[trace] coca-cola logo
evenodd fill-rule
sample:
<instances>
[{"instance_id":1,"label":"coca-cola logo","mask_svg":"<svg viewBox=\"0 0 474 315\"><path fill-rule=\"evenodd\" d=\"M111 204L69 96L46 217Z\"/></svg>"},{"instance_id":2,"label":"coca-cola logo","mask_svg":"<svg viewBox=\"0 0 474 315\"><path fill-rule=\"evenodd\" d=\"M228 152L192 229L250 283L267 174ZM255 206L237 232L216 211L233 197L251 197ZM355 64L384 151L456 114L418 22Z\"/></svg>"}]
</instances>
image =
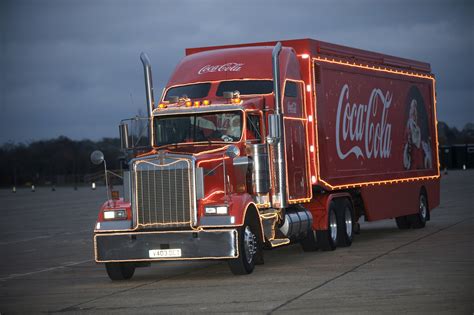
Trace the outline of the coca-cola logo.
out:
<instances>
[{"instance_id":1,"label":"coca-cola logo","mask_svg":"<svg viewBox=\"0 0 474 315\"><path fill-rule=\"evenodd\" d=\"M388 91L384 95L381 89L376 88L372 90L367 104L359 104L349 101L349 88L346 83L341 90L338 103L336 118L336 143L337 153L340 159L344 159L353 153L358 158L390 158L392 140L391 135L391 124L387 123L388 113L392 99L392 95Z\"/></svg>"},{"instance_id":2,"label":"coca-cola logo","mask_svg":"<svg viewBox=\"0 0 474 315\"><path fill-rule=\"evenodd\" d=\"M221 65L207 65L201 68L198 72L199 75L202 74L214 72L239 72L244 64L243 63L239 63L231 62L232 63L228 63Z\"/></svg>"}]
</instances>

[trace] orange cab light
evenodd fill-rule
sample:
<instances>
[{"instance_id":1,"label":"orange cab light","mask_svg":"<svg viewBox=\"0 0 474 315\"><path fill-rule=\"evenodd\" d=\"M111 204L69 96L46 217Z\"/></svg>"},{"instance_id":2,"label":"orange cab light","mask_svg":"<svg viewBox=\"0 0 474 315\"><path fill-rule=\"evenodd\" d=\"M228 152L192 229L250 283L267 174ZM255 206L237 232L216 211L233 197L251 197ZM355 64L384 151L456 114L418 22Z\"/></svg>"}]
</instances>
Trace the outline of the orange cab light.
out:
<instances>
[{"instance_id":1,"label":"orange cab light","mask_svg":"<svg viewBox=\"0 0 474 315\"><path fill-rule=\"evenodd\" d=\"M192 102L190 101L186 101L185 103L186 107L188 107L192 106Z\"/></svg>"},{"instance_id":2,"label":"orange cab light","mask_svg":"<svg viewBox=\"0 0 474 315\"><path fill-rule=\"evenodd\" d=\"M232 103L237 104L241 102L241 99L239 98L233 98L232 101Z\"/></svg>"},{"instance_id":3,"label":"orange cab light","mask_svg":"<svg viewBox=\"0 0 474 315\"><path fill-rule=\"evenodd\" d=\"M194 101L194 105L195 107L199 107L201 103L199 102L201 101Z\"/></svg>"},{"instance_id":4,"label":"orange cab light","mask_svg":"<svg viewBox=\"0 0 474 315\"><path fill-rule=\"evenodd\" d=\"M168 106L164 103L160 103L159 106L160 109L166 108Z\"/></svg>"},{"instance_id":5,"label":"orange cab light","mask_svg":"<svg viewBox=\"0 0 474 315\"><path fill-rule=\"evenodd\" d=\"M203 103L203 105L210 105L211 103L211 101L209 100L204 100Z\"/></svg>"}]
</instances>

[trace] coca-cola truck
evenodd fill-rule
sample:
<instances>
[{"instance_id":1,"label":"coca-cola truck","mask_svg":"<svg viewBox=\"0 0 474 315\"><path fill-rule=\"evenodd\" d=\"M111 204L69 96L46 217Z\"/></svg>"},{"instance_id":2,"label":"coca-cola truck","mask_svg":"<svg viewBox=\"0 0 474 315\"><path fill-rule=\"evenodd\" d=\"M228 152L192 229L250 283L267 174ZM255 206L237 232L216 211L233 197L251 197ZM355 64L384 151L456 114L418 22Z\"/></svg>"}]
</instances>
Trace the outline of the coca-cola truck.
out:
<instances>
[{"instance_id":1,"label":"coca-cola truck","mask_svg":"<svg viewBox=\"0 0 474 315\"><path fill-rule=\"evenodd\" d=\"M136 268L154 262L176 260L227 260L233 274L251 274L256 264L263 264L263 250L299 242L304 251L329 250L349 246L360 229L359 220L371 221L394 218L399 229L423 228L440 199L439 182L435 79L429 64L310 39L293 40L186 49L186 54L172 74L158 101L154 100L150 63L146 55L140 55L144 67L149 131L146 146L134 147L130 139L130 121L123 121L119 128L124 152L126 156L123 196L114 194L100 209L94 233L95 261L105 265L109 277L114 280L131 278Z\"/></svg>"}]
</instances>

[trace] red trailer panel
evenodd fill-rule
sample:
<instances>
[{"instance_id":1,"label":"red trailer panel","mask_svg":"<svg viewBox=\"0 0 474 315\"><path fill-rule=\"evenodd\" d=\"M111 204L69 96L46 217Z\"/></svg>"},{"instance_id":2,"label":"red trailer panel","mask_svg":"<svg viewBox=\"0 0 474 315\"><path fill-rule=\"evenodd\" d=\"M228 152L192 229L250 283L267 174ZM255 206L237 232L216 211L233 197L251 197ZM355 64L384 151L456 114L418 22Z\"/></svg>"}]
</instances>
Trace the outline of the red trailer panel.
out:
<instances>
[{"instance_id":1,"label":"red trailer panel","mask_svg":"<svg viewBox=\"0 0 474 315\"><path fill-rule=\"evenodd\" d=\"M351 187L390 181L424 179L438 176L438 170L434 89L434 79L430 75L397 73L389 69L369 68L327 60L322 58L315 58L316 94L316 116L318 139L319 181L330 188Z\"/></svg>"}]
</instances>

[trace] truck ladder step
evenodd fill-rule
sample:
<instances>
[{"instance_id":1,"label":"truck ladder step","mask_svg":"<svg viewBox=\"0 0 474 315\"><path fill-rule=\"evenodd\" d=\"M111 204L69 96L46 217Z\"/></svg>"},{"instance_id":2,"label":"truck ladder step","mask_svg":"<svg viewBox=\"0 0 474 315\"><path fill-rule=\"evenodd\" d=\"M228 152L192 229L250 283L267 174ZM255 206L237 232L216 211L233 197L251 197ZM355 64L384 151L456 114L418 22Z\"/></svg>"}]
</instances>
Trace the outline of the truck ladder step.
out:
<instances>
[{"instance_id":1,"label":"truck ladder step","mask_svg":"<svg viewBox=\"0 0 474 315\"><path fill-rule=\"evenodd\" d=\"M282 238L280 239L274 239L269 241L270 243L272 248L285 245L290 243L290 240L287 238Z\"/></svg>"}]
</instances>

